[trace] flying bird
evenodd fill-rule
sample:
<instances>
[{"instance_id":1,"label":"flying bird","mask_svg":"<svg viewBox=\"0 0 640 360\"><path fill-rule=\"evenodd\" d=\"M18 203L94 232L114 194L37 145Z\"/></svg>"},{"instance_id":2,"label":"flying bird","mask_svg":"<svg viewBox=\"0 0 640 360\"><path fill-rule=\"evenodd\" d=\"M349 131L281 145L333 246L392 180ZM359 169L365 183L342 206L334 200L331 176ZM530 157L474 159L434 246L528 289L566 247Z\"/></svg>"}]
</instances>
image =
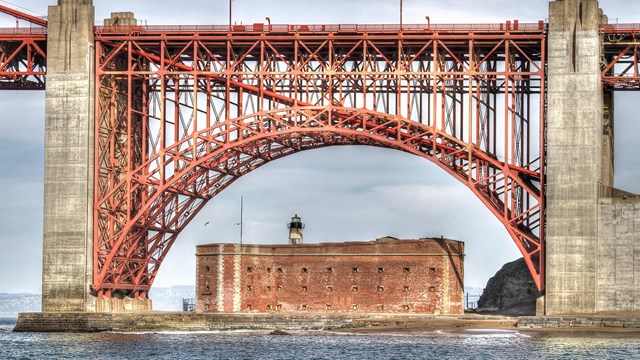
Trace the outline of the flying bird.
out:
<instances>
[{"instance_id":1,"label":"flying bird","mask_svg":"<svg viewBox=\"0 0 640 360\"><path fill-rule=\"evenodd\" d=\"M211 222L208 221L203 225L206 226Z\"/></svg>"}]
</instances>

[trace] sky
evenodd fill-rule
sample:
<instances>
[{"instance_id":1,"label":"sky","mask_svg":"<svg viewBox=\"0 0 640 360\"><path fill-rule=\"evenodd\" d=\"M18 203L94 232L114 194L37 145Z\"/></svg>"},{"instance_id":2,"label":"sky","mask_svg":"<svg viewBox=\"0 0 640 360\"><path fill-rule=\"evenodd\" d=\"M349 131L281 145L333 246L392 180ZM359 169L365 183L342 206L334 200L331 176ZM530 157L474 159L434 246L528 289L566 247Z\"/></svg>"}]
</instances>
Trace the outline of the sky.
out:
<instances>
[{"instance_id":1,"label":"sky","mask_svg":"<svg viewBox=\"0 0 640 360\"><path fill-rule=\"evenodd\" d=\"M153 286L191 285L195 283L195 246L199 244L239 241L240 197L244 197L243 242L257 244L286 243L288 232L286 224L294 214L299 214L306 225L304 237L306 243L342 241L367 241L387 235L402 238L439 236L466 241L465 286L482 287L503 264L521 256L506 230L470 190L429 161L399 151L361 146L357 147L331 147L303 152L272 162L241 178L208 203L179 237L162 266ZM0 97L0 292L24 292L39 293L41 287L44 126L44 92L3 91ZM393 0L233 0L233 21L246 24L261 22L269 15L273 24L398 23L400 2ZM522 22L536 22L547 18L548 0L515 1L511 0L404 0L404 23L423 23L427 14L433 23L497 23L512 19ZM178 7L175 1L161 0L95 0L96 23L117 11L133 11L138 19L150 25L191 24L228 24L228 0L191 0ZM616 187L640 194L640 148L635 144L640 128L634 105L640 100L640 93L616 93L615 103ZM640 22L640 1L602 0L601 6L612 22ZM46 15L48 5L56 5L54 0L14 0L2 5L18 4L38 15ZM0 26L15 26L15 20L0 13Z\"/></svg>"}]
</instances>

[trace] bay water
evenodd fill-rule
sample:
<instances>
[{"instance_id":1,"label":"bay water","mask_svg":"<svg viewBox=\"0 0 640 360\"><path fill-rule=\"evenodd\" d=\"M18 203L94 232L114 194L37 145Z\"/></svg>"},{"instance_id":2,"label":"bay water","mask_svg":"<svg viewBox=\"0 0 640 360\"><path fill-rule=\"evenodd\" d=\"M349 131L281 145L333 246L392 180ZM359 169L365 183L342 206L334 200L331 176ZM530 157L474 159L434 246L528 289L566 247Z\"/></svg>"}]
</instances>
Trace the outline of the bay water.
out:
<instances>
[{"instance_id":1,"label":"bay water","mask_svg":"<svg viewBox=\"0 0 640 360\"><path fill-rule=\"evenodd\" d=\"M581 331L575 332L539 332L508 330L470 330L455 332L438 331L407 334L399 333L371 334L350 334L320 331L294 332L289 335L269 335L269 331L254 331L167 333L13 333L14 319L0 319L0 359L139 359L143 358L164 359L333 359L339 360L370 359L635 359L640 359L640 337L638 333Z\"/></svg>"}]
</instances>

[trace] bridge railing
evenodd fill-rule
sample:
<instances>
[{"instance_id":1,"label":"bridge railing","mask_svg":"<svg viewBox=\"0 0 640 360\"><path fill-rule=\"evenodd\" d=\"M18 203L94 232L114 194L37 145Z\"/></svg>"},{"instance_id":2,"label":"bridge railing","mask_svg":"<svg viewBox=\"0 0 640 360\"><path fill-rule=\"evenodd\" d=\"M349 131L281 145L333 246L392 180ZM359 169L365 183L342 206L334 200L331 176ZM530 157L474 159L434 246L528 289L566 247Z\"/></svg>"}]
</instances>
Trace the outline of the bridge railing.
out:
<instances>
[{"instance_id":1,"label":"bridge railing","mask_svg":"<svg viewBox=\"0 0 640 360\"><path fill-rule=\"evenodd\" d=\"M317 33L340 32L353 32L362 33L366 32L383 33L396 33L400 31L400 24L329 24L299 25L280 24L266 25L261 22L249 25L234 25L230 27L226 25L155 25L133 26L95 26L95 33L117 33L148 32L163 33L167 32L178 33L219 32L266 32L283 33L300 32ZM401 29L406 32L422 32L427 31L450 32L467 32L471 31L482 32L529 31L537 32L546 29L546 23L540 21L536 23L522 23L466 24L404 24ZM640 32L640 23L624 23L620 24L600 24L600 31L606 33ZM47 29L43 27L9 27L0 29L0 34L33 35L47 34Z\"/></svg>"},{"instance_id":2,"label":"bridge railing","mask_svg":"<svg viewBox=\"0 0 640 360\"><path fill-rule=\"evenodd\" d=\"M640 32L640 23L625 23L621 24L600 24L600 31L606 33L615 33L636 32Z\"/></svg>"},{"instance_id":3,"label":"bridge railing","mask_svg":"<svg viewBox=\"0 0 640 360\"><path fill-rule=\"evenodd\" d=\"M248 25L159 25L113 26L94 26L96 34L109 33L211 33L259 33L263 32L280 33L397 33L401 31L400 24L278 24L268 25L261 22ZM546 24L542 21L535 23L521 23L515 22L484 24L402 24L402 32L503 32L508 31L529 32L539 32L546 29ZM9 28L0 28L0 34L13 34L17 35L46 34L48 29L42 27L13 27ZM640 30L640 24L631 24L637 26Z\"/></svg>"},{"instance_id":4,"label":"bridge railing","mask_svg":"<svg viewBox=\"0 0 640 360\"><path fill-rule=\"evenodd\" d=\"M264 32L279 33L380 33L398 33L401 29L399 24L312 24L308 25L300 24L295 25L287 24L279 24L267 25L263 23L256 23L248 25L156 25L132 26L95 26L95 33L129 33L133 32L154 33L222 33L232 32L237 33L260 33ZM497 32L514 31L525 32L529 31L539 32L545 29L546 25L542 20L537 23L522 23L514 22L486 24L402 24L402 32Z\"/></svg>"},{"instance_id":5,"label":"bridge railing","mask_svg":"<svg viewBox=\"0 0 640 360\"><path fill-rule=\"evenodd\" d=\"M39 27L15 27L11 28L0 28L0 34L7 35L42 35L47 34L47 28Z\"/></svg>"}]
</instances>

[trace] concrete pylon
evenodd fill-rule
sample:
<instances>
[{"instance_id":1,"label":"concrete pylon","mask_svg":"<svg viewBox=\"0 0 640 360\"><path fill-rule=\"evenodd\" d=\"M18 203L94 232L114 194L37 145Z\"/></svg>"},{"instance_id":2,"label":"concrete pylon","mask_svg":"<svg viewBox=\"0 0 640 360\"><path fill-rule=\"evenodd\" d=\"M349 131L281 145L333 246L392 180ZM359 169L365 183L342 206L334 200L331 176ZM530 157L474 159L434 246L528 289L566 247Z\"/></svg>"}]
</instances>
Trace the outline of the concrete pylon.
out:
<instances>
[{"instance_id":1,"label":"concrete pylon","mask_svg":"<svg viewBox=\"0 0 640 360\"><path fill-rule=\"evenodd\" d=\"M603 17L597 0L559 0L550 3L548 44L547 185L546 276L545 314L549 315L582 313L591 314L596 312L596 270L598 227L597 222L598 214L597 210L599 187L603 179L602 143L603 139L603 97L600 73L601 40L598 27Z\"/></svg>"},{"instance_id":2,"label":"concrete pylon","mask_svg":"<svg viewBox=\"0 0 640 360\"><path fill-rule=\"evenodd\" d=\"M94 73L93 69L94 49L94 8L91 0L59 0L58 5L49 7L47 47L47 73L45 127L45 161L42 308L43 312L58 311L95 311L95 301L91 299L90 286L92 279L93 249L93 153Z\"/></svg>"},{"instance_id":3,"label":"concrete pylon","mask_svg":"<svg viewBox=\"0 0 640 360\"><path fill-rule=\"evenodd\" d=\"M602 36L599 32L599 25L608 21L599 8L598 0L557 0L550 3L548 44L547 137L547 161L546 276L546 290L544 311L546 315L577 314L627 313L640 311L640 198L613 188L613 95L603 91L601 82Z\"/></svg>"}]
</instances>

